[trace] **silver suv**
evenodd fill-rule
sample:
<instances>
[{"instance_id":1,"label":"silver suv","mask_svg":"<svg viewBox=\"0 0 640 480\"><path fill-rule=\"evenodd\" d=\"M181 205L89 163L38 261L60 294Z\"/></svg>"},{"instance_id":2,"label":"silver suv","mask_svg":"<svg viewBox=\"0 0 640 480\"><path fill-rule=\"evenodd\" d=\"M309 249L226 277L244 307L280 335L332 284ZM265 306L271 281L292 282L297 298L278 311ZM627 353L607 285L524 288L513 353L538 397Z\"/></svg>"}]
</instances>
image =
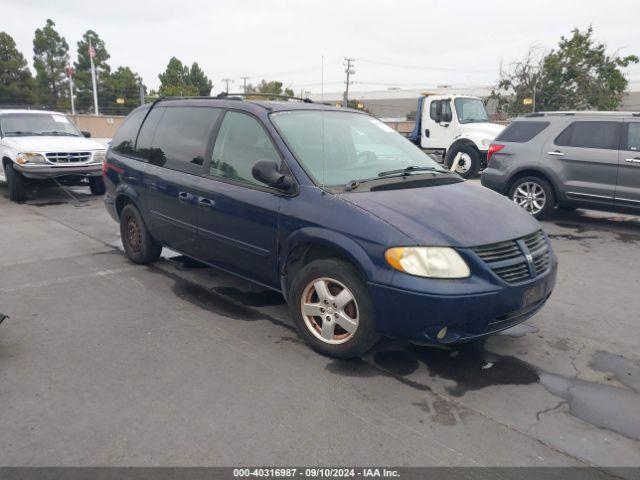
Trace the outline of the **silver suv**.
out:
<instances>
[{"instance_id":1,"label":"silver suv","mask_svg":"<svg viewBox=\"0 0 640 480\"><path fill-rule=\"evenodd\" d=\"M488 168L482 173L481 184L507 196L539 219L546 217L556 208L565 209L584 208L640 214L640 113L622 112L548 112L531 114L514 120L490 145L488 153Z\"/></svg>"}]
</instances>

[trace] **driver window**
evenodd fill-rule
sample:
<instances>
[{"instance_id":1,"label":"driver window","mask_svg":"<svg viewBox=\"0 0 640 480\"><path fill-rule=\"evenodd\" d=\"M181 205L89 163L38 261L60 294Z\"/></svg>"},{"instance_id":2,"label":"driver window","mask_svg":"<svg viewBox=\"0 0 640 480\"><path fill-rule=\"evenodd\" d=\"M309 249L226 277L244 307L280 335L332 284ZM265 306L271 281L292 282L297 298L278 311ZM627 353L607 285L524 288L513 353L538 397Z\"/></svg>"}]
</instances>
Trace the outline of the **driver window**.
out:
<instances>
[{"instance_id":1,"label":"driver window","mask_svg":"<svg viewBox=\"0 0 640 480\"><path fill-rule=\"evenodd\" d=\"M225 115L214 146L210 167L210 176L226 178L256 185L265 186L252 176L252 169L257 160L272 160L280 163L281 159L266 132L256 119L243 113L228 111Z\"/></svg>"},{"instance_id":2,"label":"driver window","mask_svg":"<svg viewBox=\"0 0 640 480\"><path fill-rule=\"evenodd\" d=\"M451 102L450 100L443 100L442 103L442 122L447 123L452 121L452 117Z\"/></svg>"}]
</instances>

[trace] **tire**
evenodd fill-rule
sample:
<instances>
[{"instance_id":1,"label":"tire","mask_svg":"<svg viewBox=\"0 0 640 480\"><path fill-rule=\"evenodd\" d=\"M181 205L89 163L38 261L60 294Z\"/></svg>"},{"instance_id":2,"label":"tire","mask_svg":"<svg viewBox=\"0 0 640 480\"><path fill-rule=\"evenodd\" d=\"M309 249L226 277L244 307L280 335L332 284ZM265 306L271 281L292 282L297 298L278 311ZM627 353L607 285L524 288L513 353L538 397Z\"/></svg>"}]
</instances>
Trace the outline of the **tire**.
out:
<instances>
[{"instance_id":1,"label":"tire","mask_svg":"<svg viewBox=\"0 0 640 480\"><path fill-rule=\"evenodd\" d=\"M551 185L547 180L537 177L530 176L517 179L509 189L509 198L527 211L539 220L549 217L555 208L555 194Z\"/></svg>"},{"instance_id":2,"label":"tire","mask_svg":"<svg viewBox=\"0 0 640 480\"><path fill-rule=\"evenodd\" d=\"M91 194L96 195L104 195L106 191L106 188L102 177L94 176L88 178Z\"/></svg>"},{"instance_id":3,"label":"tire","mask_svg":"<svg viewBox=\"0 0 640 480\"><path fill-rule=\"evenodd\" d=\"M7 180L10 200L17 203L20 203L26 200L26 192L24 184L24 177L13 168L13 162L9 162L4 165L5 176Z\"/></svg>"},{"instance_id":4,"label":"tire","mask_svg":"<svg viewBox=\"0 0 640 480\"><path fill-rule=\"evenodd\" d=\"M458 168L454 171L466 179L473 178L478 173L480 166L480 154L476 149L468 145L461 145L448 150L446 157L446 165L451 168L457 154L461 152L462 156L458 164Z\"/></svg>"},{"instance_id":5,"label":"tire","mask_svg":"<svg viewBox=\"0 0 640 480\"><path fill-rule=\"evenodd\" d=\"M373 304L365 283L360 277L354 266L344 261L334 258L316 260L303 267L294 278L289 293L289 309L299 334L313 349L322 354L336 358L347 359L362 355L376 344L380 337L375 328ZM305 302L308 306L305 313L302 308ZM323 288L315 286L321 284Z\"/></svg>"},{"instance_id":6,"label":"tire","mask_svg":"<svg viewBox=\"0 0 640 480\"><path fill-rule=\"evenodd\" d=\"M148 264L157 260L160 256L163 246L152 238L137 208L131 204L127 204L122 211L120 218L120 227L121 237L125 253L128 259L137 264Z\"/></svg>"}]
</instances>

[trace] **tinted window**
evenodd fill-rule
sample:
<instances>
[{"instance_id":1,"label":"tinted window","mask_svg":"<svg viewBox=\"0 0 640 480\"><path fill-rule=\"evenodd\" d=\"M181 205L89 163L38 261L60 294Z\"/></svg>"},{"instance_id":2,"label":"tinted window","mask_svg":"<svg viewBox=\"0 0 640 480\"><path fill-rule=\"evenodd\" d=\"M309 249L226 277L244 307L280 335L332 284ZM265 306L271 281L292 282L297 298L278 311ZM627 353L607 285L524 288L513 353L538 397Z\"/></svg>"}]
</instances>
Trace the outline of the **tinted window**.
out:
<instances>
[{"instance_id":1,"label":"tinted window","mask_svg":"<svg viewBox=\"0 0 640 480\"><path fill-rule=\"evenodd\" d=\"M138 110L129 115L123 124L116 132L111 143L111 148L118 153L127 154L133 154L137 135L141 124L148 110L149 109L141 109L143 110Z\"/></svg>"},{"instance_id":2,"label":"tinted window","mask_svg":"<svg viewBox=\"0 0 640 480\"><path fill-rule=\"evenodd\" d=\"M509 125L496 137L495 141L511 142L522 143L530 141L532 139L545 129L550 124L549 122L535 121L515 121Z\"/></svg>"},{"instance_id":3,"label":"tinted window","mask_svg":"<svg viewBox=\"0 0 640 480\"><path fill-rule=\"evenodd\" d=\"M573 123L562 132L556 139L555 144L561 146L567 146L587 148L610 149L618 149L619 127L619 122L601 121L582 122L578 121Z\"/></svg>"},{"instance_id":4,"label":"tinted window","mask_svg":"<svg viewBox=\"0 0 640 480\"><path fill-rule=\"evenodd\" d=\"M280 157L270 140L266 132L256 119L248 115L235 112L227 112L225 116L217 137L213 151L210 172L212 176L227 178L258 185L263 185L252 177L252 167L259 160L266 159L280 162Z\"/></svg>"},{"instance_id":5,"label":"tinted window","mask_svg":"<svg viewBox=\"0 0 640 480\"><path fill-rule=\"evenodd\" d=\"M135 149L135 155L158 165L162 157L162 150L152 148L152 142L158 125L160 120L163 115L166 108L162 107L154 107L149 113L138 134Z\"/></svg>"},{"instance_id":6,"label":"tinted window","mask_svg":"<svg viewBox=\"0 0 640 480\"><path fill-rule=\"evenodd\" d=\"M640 122L636 123L628 123L628 129L626 147L627 150L640 151Z\"/></svg>"},{"instance_id":7,"label":"tinted window","mask_svg":"<svg viewBox=\"0 0 640 480\"><path fill-rule=\"evenodd\" d=\"M204 107L166 107L154 134L151 147L153 151L150 162L168 168L197 174L201 173L208 141L214 124L220 113L219 109Z\"/></svg>"}]
</instances>

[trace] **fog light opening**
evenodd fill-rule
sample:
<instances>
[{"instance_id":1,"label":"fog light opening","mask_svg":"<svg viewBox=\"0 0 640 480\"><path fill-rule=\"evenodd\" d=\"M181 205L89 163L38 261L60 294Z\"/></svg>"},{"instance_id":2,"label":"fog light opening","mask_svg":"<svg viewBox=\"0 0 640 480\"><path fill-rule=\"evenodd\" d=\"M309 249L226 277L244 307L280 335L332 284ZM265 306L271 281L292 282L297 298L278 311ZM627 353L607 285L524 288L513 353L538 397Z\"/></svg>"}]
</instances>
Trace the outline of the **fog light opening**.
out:
<instances>
[{"instance_id":1,"label":"fog light opening","mask_svg":"<svg viewBox=\"0 0 640 480\"><path fill-rule=\"evenodd\" d=\"M439 330L436 336L436 337L439 341L443 340L446 336L448 332L448 331L447 327L443 327L443 328Z\"/></svg>"}]
</instances>

